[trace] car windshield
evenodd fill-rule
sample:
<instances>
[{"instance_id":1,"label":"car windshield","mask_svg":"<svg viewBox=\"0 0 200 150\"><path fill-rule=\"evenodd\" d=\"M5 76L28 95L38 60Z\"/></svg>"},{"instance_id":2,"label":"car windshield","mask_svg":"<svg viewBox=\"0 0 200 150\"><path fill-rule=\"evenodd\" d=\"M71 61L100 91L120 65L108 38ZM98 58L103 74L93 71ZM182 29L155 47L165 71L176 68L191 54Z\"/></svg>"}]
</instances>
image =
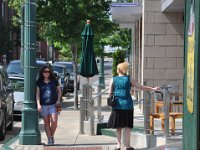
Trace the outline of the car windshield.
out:
<instances>
[{"instance_id":1,"label":"car windshield","mask_svg":"<svg viewBox=\"0 0 200 150\"><path fill-rule=\"evenodd\" d=\"M65 64L66 67L68 72L73 74L73 65L71 64Z\"/></svg>"},{"instance_id":2,"label":"car windshield","mask_svg":"<svg viewBox=\"0 0 200 150\"><path fill-rule=\"evenodd\" d=\"M24 92L24 79L19 79L11 78L10 80L13 87L14 91L20 92Z\"/></svg>"},{"instance_id":3,"label":"car windshield","mask_svg":"<svg viewBox=\"0 0 200 150\"><path fill-rule=\"evenodd\" d=\"M10 74L24 74L24 71L20 64L20 62L14 62L10 63L7 67L7 73ZM44 63L37 63L37 72L39 72L41 68L46 64Z\"/></svg>"},{"instance_id":4,"label":"car windshield","mask_svg":"<svg viewBox=\"0 0 200 150\"><path fill-rule=\"evenodd\" d=\"M15 62L17 63L12 63L8 65L7 69L7 73L10 74L24 74L24 71L19 62Z\"/></svg>"},{"instance_id":5,"label":"car windshield","mask_svg":"<svg viewBox=\"0 0 200 150\"><path fill-rule=\"evenodd\" d=\"M52 66L54 72L55 71L59 73L59 74L63 74L64 76L64 68L59 66Z\"/></svg>"}]
</instances>

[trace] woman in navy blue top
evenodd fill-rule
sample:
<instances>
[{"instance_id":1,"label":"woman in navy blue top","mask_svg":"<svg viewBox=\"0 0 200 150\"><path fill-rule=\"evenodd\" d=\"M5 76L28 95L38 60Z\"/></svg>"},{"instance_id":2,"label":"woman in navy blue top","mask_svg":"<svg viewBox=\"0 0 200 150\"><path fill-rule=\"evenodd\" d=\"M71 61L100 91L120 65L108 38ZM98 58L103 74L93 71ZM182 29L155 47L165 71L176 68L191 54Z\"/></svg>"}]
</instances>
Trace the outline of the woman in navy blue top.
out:
<instances>
[{"instance_id":1,"label":"woman in navy blue top","mask_svg":"<svg viewBox=\"0 0 200 150\"><path fill-rule=\"evenodd\" d=\"M134 148L130 146L130 136L131 128L133 128L133 103L132 98L130 93L131 87L135 87L142 90L157 90L158 88L159 87L151 88L153 87L143 86L138 84L128 76L126 75L128 70L128 63L125 62L123 63L118 64L117 69L118 76L113 77L110 83L109 92L110 97L113 93L116 98L116 104L113 108L112 106L112 110L108 123L108 127L110 128L114 128L116 129L117 141L117 145L116 150L120 150L121 146L121 134L122 128L125 128L126 140L126 141L125 145L127 150L134 150Z\"/></svg>"},{"instance_id":2,"label":"woman in navy blue top","mask_svg":"<svg viewBox=\"0 0 200 150\"><path fill-rule=\"evenodd\" d=\"M38 111L40 112L42 117L43 117L45 130L48 138L48 145L53 145L54 143L54 134L56 130L57 126L57 122L58 118L57 109L60 105L61 92L61 88L59 83L57 79L56 79L50 66L44 66L41 70L39 76L39 78L37 82L37 88L36 92L37 104Z\"/></svg>"}]
</instances>

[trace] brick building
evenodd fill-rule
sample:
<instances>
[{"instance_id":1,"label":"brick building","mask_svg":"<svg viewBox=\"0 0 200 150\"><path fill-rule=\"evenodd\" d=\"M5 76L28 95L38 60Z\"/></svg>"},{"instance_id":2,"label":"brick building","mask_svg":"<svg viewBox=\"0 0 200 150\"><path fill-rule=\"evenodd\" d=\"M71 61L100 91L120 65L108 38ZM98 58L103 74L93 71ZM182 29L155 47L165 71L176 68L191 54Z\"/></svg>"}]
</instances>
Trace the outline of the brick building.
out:
<instances>
[{"instance_id":1,"label":"brick building","mask_svg":"<svg viewBox=\"0 0 200 150\"><path fill-rule=\"evenodd\" d=\"M6 52L7 59L7 63L12 60L19 59L20 59L20 48L21 44L20 39L20 28L15 28L15 30L10 31L10 35L12 39L13 43L13 49L10 50ZM14 15L14 11L13 10L9 8L7 0L0 0L0 16L7 26L11 26L12 22L12 16ZM49 48L46 41L39 41L41 42L37 42L37 52L36 50L37 58L39 58L45 60L50 60L52 56L51 52L51 48ZM58 51L55 51L55 58L56 60L59 56ZM3 61L3 56L0 56L0 63L4 62Z\"/></svg>"},{"instance_id":2,"label":"brick building","mask_svg":"<svg viewBox=\"0 0 200 150\"><path fill-rule=\"evenodd\" d=\"M0 0L0 16L4 24L6 24L6 26L10 26L11 24L11 23L13 12L8 6L8 1L6 0ZM12 54L12 50L8 50L10 51L6 52L6 55L11 57L12 56L11 52ZM4 61L1 59L3 59L1 55L0 58L0 62ZM12 36L14 39L16 37L15 33L14 36ZM11 36L11 34L9 35Z\"/></svg>"}]
</instances>

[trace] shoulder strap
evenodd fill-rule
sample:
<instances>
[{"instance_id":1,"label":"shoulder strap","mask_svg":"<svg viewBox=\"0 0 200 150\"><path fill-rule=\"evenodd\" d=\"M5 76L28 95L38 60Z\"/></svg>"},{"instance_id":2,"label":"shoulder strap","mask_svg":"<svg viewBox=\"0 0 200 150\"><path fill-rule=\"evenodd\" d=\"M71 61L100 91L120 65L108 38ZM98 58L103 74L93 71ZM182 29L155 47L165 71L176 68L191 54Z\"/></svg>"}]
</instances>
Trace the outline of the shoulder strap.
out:
<instances>
[{"instance_id":1,"label":"shoulder strap","mask_svg":"<svg viewBox=\"0 0 200 150\"><path fill-rule=\"evenodd\" d=\"M113 94L115 90L114 91L115 86L114 82L115 83L114 81L115 77L113 75Z\"/></svg>"}]
</instances>

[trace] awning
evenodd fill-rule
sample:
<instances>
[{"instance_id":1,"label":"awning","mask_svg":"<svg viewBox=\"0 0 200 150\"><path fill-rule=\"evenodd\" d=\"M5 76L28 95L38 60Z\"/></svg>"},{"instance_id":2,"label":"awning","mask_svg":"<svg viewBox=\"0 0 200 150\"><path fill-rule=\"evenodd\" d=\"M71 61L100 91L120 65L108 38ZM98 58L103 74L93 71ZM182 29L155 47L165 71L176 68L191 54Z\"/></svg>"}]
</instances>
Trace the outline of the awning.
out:
<instances>
[{"instance_id":1,"label":"awning","mask_svg":"<svg viewBox=\"0 0 200 150\"><path fill-rule=\"evenodd\" d=\"M161 3L161 8L163 12L184 12L184 6L185 0L162 0Z\"/></svg>"},{"instance_id":2,"label":"awning","mask_svg":"<svg viewBox=\"0 0 200 150\"><path fill-rule=\"evenodd\" d=\"M127 24L127 28L130 24L131 25L136 21L142 16L142 5L138 3L113 3L111 4L111 8L112 18L113 22L125 25Z\"/></svg>"}]
</instances>

